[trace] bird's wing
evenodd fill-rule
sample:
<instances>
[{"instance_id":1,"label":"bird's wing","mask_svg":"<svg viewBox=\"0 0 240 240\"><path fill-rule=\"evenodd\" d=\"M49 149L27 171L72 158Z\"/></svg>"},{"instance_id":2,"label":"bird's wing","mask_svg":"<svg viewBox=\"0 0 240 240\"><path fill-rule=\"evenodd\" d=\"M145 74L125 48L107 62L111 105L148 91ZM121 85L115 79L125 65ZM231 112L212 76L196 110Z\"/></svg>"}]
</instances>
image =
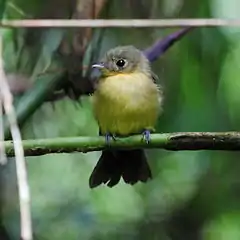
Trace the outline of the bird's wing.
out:
<instances>
[{"instance_id":1,"label":"bird's wing","mask_svg":"<svg viewBox=\"0 0 240 240\"><path fill-rule=\"evenodd\" d=\"M157 83L159 79L157 75L155 73L151 72L151 75L154 83L157 84Z\"/></svg>"},{"instance_id":2,"label":"bird's wing","mask_svg":"<svg viewBox=\"0 0 240 240\"><path fill-rule=\"evenodd\" d=\"M154 73L152 71L151 74L153 82L157 85L157 86L159 93L159 95L162 95L163 93L163 87L160 85L158 76Z\"/></svg>"}]
</instances>

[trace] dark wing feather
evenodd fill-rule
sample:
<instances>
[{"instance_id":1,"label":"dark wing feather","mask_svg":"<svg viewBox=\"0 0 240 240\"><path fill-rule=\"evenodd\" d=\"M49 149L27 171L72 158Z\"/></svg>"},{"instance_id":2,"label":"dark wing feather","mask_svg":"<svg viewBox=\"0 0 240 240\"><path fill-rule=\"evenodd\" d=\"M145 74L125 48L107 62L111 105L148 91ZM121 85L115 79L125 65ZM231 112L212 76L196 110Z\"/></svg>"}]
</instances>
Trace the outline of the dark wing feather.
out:
<instances>
[{"instance_id":1,"label":"dark wing feather","mask_svg":"<svg viewBox=\"0 0 240 240\"><path fill-rule=\"evenodd\" d=\"M151 72L151 75L154 83L157 84L159 79L157 75L155 73Z\"/></svg>"}]
</instances>

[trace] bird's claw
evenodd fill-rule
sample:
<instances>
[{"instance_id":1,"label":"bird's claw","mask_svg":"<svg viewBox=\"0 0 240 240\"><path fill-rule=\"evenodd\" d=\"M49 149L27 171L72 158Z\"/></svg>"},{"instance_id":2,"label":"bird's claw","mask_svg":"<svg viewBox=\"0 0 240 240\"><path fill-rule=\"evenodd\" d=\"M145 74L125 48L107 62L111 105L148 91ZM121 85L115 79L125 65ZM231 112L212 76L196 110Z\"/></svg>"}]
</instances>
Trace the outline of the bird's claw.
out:
<instances>
[{"instance_id":1,"label":"bird's claw","mask_svg":"<svg viewBox=\"0 0 240 240\"><path fill-rule=\"evenodd\" d=\"M142 134L143 136L143 140L145 140L147 144L150 142L151 138L151 132L149 130L145 130L145 132L144 130Z\"/></svg>"},{"instance_id":2,"label":"bird's claw","mask_svg":"<svg viewBox=\"0 0 240 240\"><path fill-rule=\"evenodd\" d=\"M114 134L106 133L105 138L106 143L109 144L111 140L112 138L115 142L116 138Z\"/></svg>"}]
</instances>

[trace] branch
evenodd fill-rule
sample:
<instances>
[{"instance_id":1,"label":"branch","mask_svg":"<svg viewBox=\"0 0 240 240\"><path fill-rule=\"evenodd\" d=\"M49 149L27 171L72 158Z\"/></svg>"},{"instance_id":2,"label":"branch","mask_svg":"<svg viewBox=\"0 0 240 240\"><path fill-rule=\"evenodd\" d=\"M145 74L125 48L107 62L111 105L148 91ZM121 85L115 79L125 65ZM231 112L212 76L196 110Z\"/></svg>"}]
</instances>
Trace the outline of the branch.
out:
<instances>
[{"instance_id":1,"label":"branch","mask_svg":"<svg viewBox=\"0 0 240 240\"><path fill-rule=\"evenodd\" d=\"M27 177L26 165L24 157L24 152L23 150L21 134L18 126L14 107L13 106L13 100L4 70L3 64L2 53L3 46L2 45L2 35L0 35L0 95L1 99L6 115L8 122L9 122L10 130L12 137L13 152L15 153L16 168L17 174L17 179L19 195L20 208L21 226L21 238L24 240L32 240L32 225L31 220L30 199L30 195Z\"/></svg>"},{"instance_id":2,"label":"branch","mask_svg":"<svg viewBox=\"0 0 240 240\"><path fill-rule=\"evenodd\" d=\"M155 148L176 151L181 150L217 150L240 151L240 133L236 132L190 132L182 133L176 133L154 134L151 135L151 141L148 145L142 140L142 136L137 135L124 138L119 138L115 141L111 141L110 145L106 145L104 137L82 137L60 138L47 139L29 140L24 140L23 145L24 151L26 156L36 156L53 153L61 153L82 152L84 153L92 151L99 151L110 147L112 148L125 149L144 148L151 149ZM5 141L4 144L7 156L14 156L13 145L12 141Z\"/></svg>"},{"instance_id":3,"label":"branch","mask_svg":"<svg viewBox=\"0 0 240 240\"><path fill-rule=\"evenodd\" d=\"M200 27L231 26L240 26L240 20L236 19L220 19L216 18L206 19L194 19L188 18L190 19L128 19L124 20L116 19L109 19L111 20L102 19L92 20L88 19L74 20L73 19L69 20L44 19L24 20L4 20L0 21L0 27L17 28L15 27L33 28L31 27L38 28L51 27L66 28L93 27L91 28L122 27L136 27L134 28L153 27L169 28L172 27L185 27L189 26L196 27Z\"/></svg>"}]
</instances>

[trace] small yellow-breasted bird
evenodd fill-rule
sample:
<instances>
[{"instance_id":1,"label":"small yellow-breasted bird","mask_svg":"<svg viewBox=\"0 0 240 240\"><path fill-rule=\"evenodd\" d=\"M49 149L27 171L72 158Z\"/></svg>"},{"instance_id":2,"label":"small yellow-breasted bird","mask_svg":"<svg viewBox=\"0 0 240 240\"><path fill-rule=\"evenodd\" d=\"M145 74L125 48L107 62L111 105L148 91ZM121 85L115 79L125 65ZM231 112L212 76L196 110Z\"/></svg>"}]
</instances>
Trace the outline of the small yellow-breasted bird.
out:
<instances>
[{"instance_id":1,"label":"small yellow-breasted bird","mask_svg":"<svg viewBox=\"0 0 240 240\"><path fill-rule=\"evenodd\" d=\"M119 46L108 51L99 64L95 64L91 67L98 68L101 72L101 76L98 82L93 98L93 108L95 116L99 126L99 134L105 136L107 141L110 137L115 138L115 136L126 136L141 133L147 142L150 140L150 132L154 130L154 126L161 111L162 95L160 88L156 84L156 76L152 73L149 61L142 52L133 46ZM101 156L90 177L89 182L90 188L96 187L102 183L108 184L106 186L112 187L118 183L121 177L127 183L132 185L140 181L145 182L152 178L152 175L143 149L125 150L113 150L109 149L102 152Z\"/></svg>"}]
</instances>

